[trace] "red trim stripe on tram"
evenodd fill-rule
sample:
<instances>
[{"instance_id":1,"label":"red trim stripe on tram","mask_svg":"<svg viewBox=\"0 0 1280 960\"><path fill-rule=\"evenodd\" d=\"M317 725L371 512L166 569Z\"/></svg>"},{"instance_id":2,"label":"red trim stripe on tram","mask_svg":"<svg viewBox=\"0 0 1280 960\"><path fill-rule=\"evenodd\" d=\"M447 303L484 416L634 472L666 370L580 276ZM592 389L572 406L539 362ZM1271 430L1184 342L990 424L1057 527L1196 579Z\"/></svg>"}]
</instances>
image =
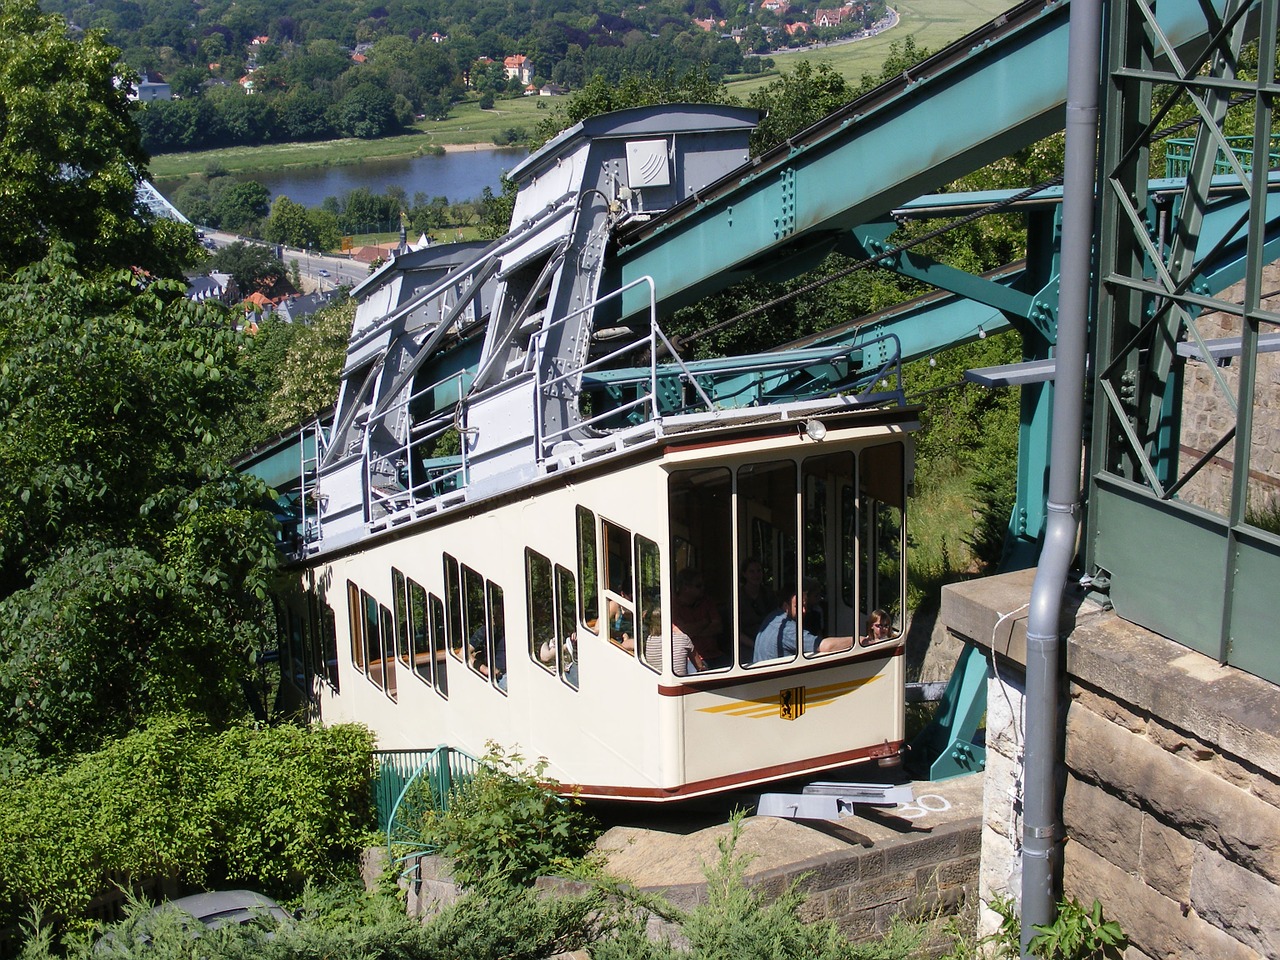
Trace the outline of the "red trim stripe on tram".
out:
<instances>
[{"instance_id":1,"label":"red trim stripe on tram","mask_svg":"<svg viewBox=\"0 0 1280 960\"><path fill-rule=\"evenodd\" d=\"M690 783L676 788L626 787L599 785L560 785L563 792L575 792L582 797L600 799L671 800L687 799L740 786L750 786L810 773L815 773L856 762L900 754L904 741L896 741L806 760L766 767L731 775Z\"/></svg>"}]
</instances>

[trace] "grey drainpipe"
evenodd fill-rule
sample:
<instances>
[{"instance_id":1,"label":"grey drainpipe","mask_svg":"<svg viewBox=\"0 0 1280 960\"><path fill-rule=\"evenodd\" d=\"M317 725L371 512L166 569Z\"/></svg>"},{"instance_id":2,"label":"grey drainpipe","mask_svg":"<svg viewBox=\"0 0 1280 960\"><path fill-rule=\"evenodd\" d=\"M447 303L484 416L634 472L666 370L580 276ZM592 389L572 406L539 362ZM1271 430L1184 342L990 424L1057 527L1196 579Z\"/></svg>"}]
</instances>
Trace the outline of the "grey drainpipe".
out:
<instances>
[{"instance_id":1,"label":"grey drainpipe","mask_svg":"<svg viewBox=\"0 0 1280 960\"><path fill-rule=\"evenodd\" d=\"M1029 603L1026 661L1026 728L1024 762L1025 787L1022 854L1021 955L1027 957L1033 925L1053 922L1056 879L1059 863L1056 775L1060 643L1059 624L1063 593L1076 548L1083 435L1082 425L1085 382L1098 124L1102 8L1101 0L1070 0L1062 249L1046 532Z\"/></svg>"}]
</instances>

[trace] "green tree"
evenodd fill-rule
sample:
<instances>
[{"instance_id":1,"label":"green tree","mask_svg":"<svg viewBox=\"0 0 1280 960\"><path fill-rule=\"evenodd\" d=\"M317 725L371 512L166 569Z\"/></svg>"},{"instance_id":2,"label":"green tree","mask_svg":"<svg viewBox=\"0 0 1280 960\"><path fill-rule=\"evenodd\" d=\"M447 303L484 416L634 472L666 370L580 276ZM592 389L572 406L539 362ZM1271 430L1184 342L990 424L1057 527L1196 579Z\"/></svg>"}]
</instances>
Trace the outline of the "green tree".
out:
<instances>
[{"instance_id":1,"label":"green tree","mask_svg":"<svg viewBox=\"0 0 1280 960\"><path fill-rule=\"evenodd\" d=\"M269 191L261 183L252 180L242 181L220 180L211 189L212 201L223 228L232 231L246 231L252 229L268 212Z\"/></svg>"},{"instance_id":2,"label":"green tree","mask_svg":"<svg viewBox=\"0 0 1280 960\"><path fill-rule=\"evenodd\" d=\"M133 76L120 77L119 51L105 43L102 33L90 30L79 40L73 40L62 17L42 14L35 0L0 0L0 193L0 217L6 225L0 237L0 275L8 275L21 266L42 258L57 240L73 243L83 268L140 264L152 267L158 251L149 215L141 210L135 195L147 161L126 93Z\"/></svg>"},{"instance_id":3,"label":"green tree","mask_svg":"<svg viewBox=\"0 0 1280 960\"><path fill-rule=\"evenodd\" d=\"M810 61L800 60L792 73L783 74L779 79L756 91L749 97L749 103L763 114L761 122L752 135L751 145L753 154L758 154L805 128L851 100L852 92L845 81L830 65L823 63L814 66Z\"/></svg>"},{"instance_id":4,"label":"green tree","mask_svg":"<svg viewBox=\"0 0 1280 960\"><path fill-rule=\"evenodd\" d=\"M237 241L217 250L210 258L210 268L232 275L243 297L255 292L269 291L286 273L284 265L271 249L261 244Z\"/></svg>"},{"instance_id":5,"label":"green tree","mask_svg":"<svg viewBox=\"0 0 1280 960\"><path fill-rule=\"evenodd\" d=\"M494 239L504 236L511 228L511 223L517 192L517 186L513 180L503 177L501 181L501 194L495 195L489 186L483 188L481 200L481 222L479 230L481 237L487 239Z\"/></svg>"},{"instance_id":6,"label":"green tree","mask_svg":"<svg viewBox=\"0 0 1280 960\"><path fill-rule=\"evenodd\" d=\"M301 248L318 246L317 238L313 231L313 223L308 215L307 208L285 196L280 196L272 205L270 217L264 226L264 238L270 242L284 244Z\"/></svg>"},{"instance_id":7,"label":"green tree","mask_svg":"<svg viewBox=\"0 0 1280 960\"><path fill-rule=\"evenodd\" d=\"M240 684L266 620L262 606L276 559L271 521L258 507L266 493L258 484L228 471L220 455L252 384L238 369L245 345L220 307L186 301L179 281L161 281L141 288L128 270L93 280L81 275L66 246L56 246L49 256L0 286L0 711L0 746L26 754L55 756L91 747L112 733L123 733L153 709L193 709L220 720L244 713Z\"/></svg>"},{"instance_id":8,"label":"green tree","mask_svg":"<svg viewBox=\"0 0 1280 960\"><path fill-rule=\"evenodd\" d=\"M332 405L336 396L355 313L355 301L350 299L323 308L313 316L310 323L296 330L288 351L274 371L277 385L271 395L265 421L272 432L287 429L309 421Z\"/></svg>"},{"instance_id":9,"label":"green tree","mask_svg":"<svg viewBox=\"0 0 1280 960\"><path fill-rule=\"evenodd\" d=\"M360 84L350 91L334 108L335 125L343 135L367 139L377 138L395 132L399 127L395 112L394 96L388 91L372 83L365 82Z\"/></svg>"}]
</instances>

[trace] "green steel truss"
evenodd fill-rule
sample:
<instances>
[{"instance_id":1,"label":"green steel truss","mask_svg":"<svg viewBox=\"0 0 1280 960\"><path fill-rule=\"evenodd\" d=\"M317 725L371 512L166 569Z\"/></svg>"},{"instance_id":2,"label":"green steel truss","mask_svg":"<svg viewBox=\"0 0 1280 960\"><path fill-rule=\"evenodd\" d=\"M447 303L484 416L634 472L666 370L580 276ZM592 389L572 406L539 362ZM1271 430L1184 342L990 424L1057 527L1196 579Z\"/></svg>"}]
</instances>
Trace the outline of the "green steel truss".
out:
<instances>
[{"instance_id":1,"label":"green steel truss","mask_svg":"<svg viewBox=\"0 0 1280 960\"><path fill-rule=\"evenodd\" d=\"M1275 584L1280 581L1280 539L1266 529L1276 514L1279 461L1273 458L1277 380L1267 348L1280 316L1263 304L1275 292L1264 268L1279 256L1271 156L1275 130L1277 4L1272 0L1232 0L1222 8L1205 8L1201 40L1176 50L1153 21L1151 4L1135 0L1110 7L1099 178L1098 298L1093 344L1092 419L1085 560L1121 616L1272 681L1280 681L1280 646L1274 639ZM1161 160L1162 132L1183 115L1194 121L1178 145L1177 170L1186 176L1184 189L1160 204L1152 203L1148 169Z\"/></svg>"}]
</instances>

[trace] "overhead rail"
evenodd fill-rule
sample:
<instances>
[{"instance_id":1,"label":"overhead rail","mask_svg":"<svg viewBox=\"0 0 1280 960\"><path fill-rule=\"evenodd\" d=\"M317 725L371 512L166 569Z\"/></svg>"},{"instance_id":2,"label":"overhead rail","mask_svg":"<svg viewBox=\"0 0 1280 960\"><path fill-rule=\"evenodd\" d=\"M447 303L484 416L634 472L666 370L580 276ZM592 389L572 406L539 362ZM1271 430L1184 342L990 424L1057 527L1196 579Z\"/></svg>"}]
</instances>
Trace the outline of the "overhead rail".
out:
<instances>
[{"instance_id":1,"label":"overhead rail","mask_svg":"<svg viewBox=\"0 0 1280 960\"><path fill-rule=\"evenodd\" d=\"M667 211L621 237L617 257L622 285L647 274L656 280L662 314L764 271L801 273L844 240L853 228L887 217L890 211L1063 128L1066 90L1067 2L1044 4L1035 0L1021 5ZM1180 46L1205 34L1203 6L1195 0L1162 1L1155 16L1173 45ZM638 296L624 299L624 313L630 315L647 307ZM1219 9L1226 0L1210 0Z\"/></svg>"}]
</instances>

